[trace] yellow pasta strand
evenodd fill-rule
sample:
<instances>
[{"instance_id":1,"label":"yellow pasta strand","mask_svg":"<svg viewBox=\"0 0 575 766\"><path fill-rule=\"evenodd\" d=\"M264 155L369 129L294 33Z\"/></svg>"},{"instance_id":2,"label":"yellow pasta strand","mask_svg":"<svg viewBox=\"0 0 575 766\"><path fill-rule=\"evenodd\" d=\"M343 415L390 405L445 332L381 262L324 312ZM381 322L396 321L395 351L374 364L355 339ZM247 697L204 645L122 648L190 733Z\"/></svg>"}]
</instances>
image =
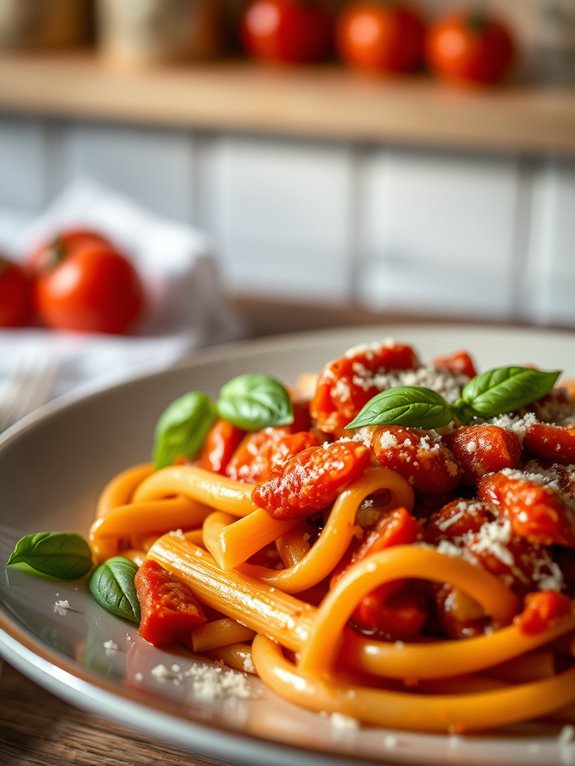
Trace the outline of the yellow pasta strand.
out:
<instances>
[{"instance_id":1,"label":"yellow pasta strand","mask_svg":"<svg viewBox=\"0 0 575 766\"><path fill-rule=\"evenodd\" d=\"M254 631L229 618L222 618L207 623L193 630L191 635L192 647L195 652L201 652L210 651L216 648L220 647L252 640L255 635Z\"/></svg>"},{"instance_id":2,"label":"yellow pasta strand","mask_svg":"<svg viewBox=\"0 0 575 766\"><path fill-rule=\"evenodd\" d=\"M132 496L136 489L146 478L152 474L154 469L151 464L142 464L130 468L122 472L113 478L104 488L100 495L97 506L96 517L103 516L112 509L118 506L127 504L131 500Z\"/></svg>"},{"instance_id":3,"label":"yellow pasta strand","mask_svg":"<svg viewBox=\"0 0 575 766\"><path fill-rule=\"evenodd\" d=\"M437 582L450 583L475 599L496 622L503 625L509 623L518 610L517 598L501 581L486 571L460 558L442 554L434 549L408 545L400 545L369 556L348 569L328 594L320 606L308 641L302 650L300 664L303 673L309 673L311 669L320 674L327 673L340 646L344 627L360 600L382 583L405 578L423 578Z\"/></svg>"},{"instance_id":4,"label":"yellow pasta strand","mask_svg":"<svg viewBox=\"0 0 575 766\"><path fill-rule=\"evenodd\" d=\"M342 492L335 502L320 536L306 556L289 568L278 571L267 567L251 565L242 566L241 571L260 580L290 593L296 593L309 589L329 576L348 548L353 535L357 510L365 498L373 494L384 491L389 494L389 500L381 506L382 512L402 506L411 509L413 502L413 493L409 485L395 473L385 468L368 469L365 475Z\"/></svg>"},{"instance_id":5,"label":"yellow pasta strand","mask_svg":"<svg viewBox=\"0 0 575 766\"><path fill-rule=\"evenodd\" d=\"M470 638L421 643L370 642L350 631L346 632L342 652L350 665L375 676L403 679L425 679L458 676L486 669L532 651L575 629L575 618L571 617L558 621L543 632L533 635L524 635L516 624L497 630L490 634Z\"/></svg>"},{"instance_id":6,"label":"yellow pasta strand","mask_svg":"<svg viewBox=\"0 0 575 766\"><path fill-rule=\"evenodd\" d=\"M147 502L177 495L182 495L210 506L213 509L225 512L240 517L252 512L256 507L251 500L252 486L232 480L217 474L207 471L196 466L171 466L157 471L144 480L134 493L134 502Z\"/></svg>"},{"instance_id":7,"label":"yellow pasta strand","mask_svg":"<svg viewBox=\"0 0 575 766\"><path fill-rule=\"evenodd\" d=\"M211 511L209 507L184 497L176 497L169 499L149 502L135 503L120 506L112 509L95 521L89 532L90 540L97 540L101 538L134 534L143 534L154 532L161 534L171 530L200 526Z\"/></svg>"},{"instance_id":8,"label":"yellow pasta strand","mask_svg":"<svg viewBox=\"0 0 575 766\"><path fill-rule=\"evenodd\" d=\"M213 649L209 652L214 658L222 661L231 668L244 672L252 674L256 673L252 658L251 646L245 644L239 643Z\"/></svg>"},{"instance_id":9,"label":"yellow pasta strand","mask_svg":"<svg viewBox=\"0 0 575 766\"><path fill-rule=\"evenodd\" d=\"M276 546L283 563L286 568L293 566L303 559L309 553L310 547L308 526L307 522L303 524L300 522L297 527L291 529L276 539Z\"/></svg>"},{"instance_id":10,"label":"yellow pasta strand","mask_svg":"<svg viewBox=\"0 0 575 766\"><path fill-rule=\"evenodd\" d=\"M226 570L234 568L248 559L267 545L300 523L300 519L296 518L283 521L274 520L265 510L258 508L248 515L236 521L233 517L223 513L217 512L210 515L204 523L204 543L221 568Z\"/></svg>"},{"instance_id":11,"label":"yellow pasta strand","mask_svg":"<svg viewBox=\"0 0 575 766\"><path fill-rule=\"evenodd\" d=\"M413 693L374 689L369 687L337 682L310 672L306 673L285 659L280 646L260 634L253 640L252 657L258 674L267 686L286 699L312 710L343 714L370 724L392 728L432 732L470 731L502 726L548 714L575 701L575 666L555 677L519 686L468 694L438 695L417 695Z\"/></svg>"},{"instance_id":12,"label":"yellow pasta strand","mask_svg":"<svg viewBox=\"0 0 575 766\"><path fill-rule=\"evenodd\" d=\"M309 634L315 609L301 600L233 570L224 572L206 551L189 543L178 536L164 535L149 549L148 556L187 583L202 602L259 633L266 633L290 649L299 650Z\"/></svg>"},{"instance_id":13,"label":"yellow pasta strand","mask_svg":"<svg viewBox=\"0 0 575 766\"><path fill-rule=\"evenodd\" d=\"M95 520L89 531L89 539L95 558L100 561L120 552L122 548L121 538L128 538L132 547L140 547L134 539L135 536L147 536L151 533L155 533L156 537L171 530L199 526L210 512L208 507L184 497L178 497L169 499L144 503L133 503L112 508Z\"/></svg>"}]
</instances>

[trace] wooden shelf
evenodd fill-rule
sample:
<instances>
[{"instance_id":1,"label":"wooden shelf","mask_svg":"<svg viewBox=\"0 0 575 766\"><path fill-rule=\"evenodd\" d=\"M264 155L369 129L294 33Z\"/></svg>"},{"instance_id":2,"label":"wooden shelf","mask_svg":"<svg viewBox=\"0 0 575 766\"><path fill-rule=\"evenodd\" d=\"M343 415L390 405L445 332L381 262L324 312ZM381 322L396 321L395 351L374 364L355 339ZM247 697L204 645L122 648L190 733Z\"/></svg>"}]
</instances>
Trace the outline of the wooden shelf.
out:
<instances>
[{"instance_id":1,"label":"wooden shelf","mask_svg":"<svg viewBox=\"0 0 575 766\"><path fill-rule=\"evenodd\" d=\"M515 85L493 91L454 89L423 77L399 79L368 78L336 66L295 69L265 67L247 62L230 61L135 70L123 69L105 64L92 53L0 55L0 112L65 118L92 119L225 131L241 131L343 140L441 146L479 150L537 153L575 154L575 89Z\"/></svg>"}]
</instances>

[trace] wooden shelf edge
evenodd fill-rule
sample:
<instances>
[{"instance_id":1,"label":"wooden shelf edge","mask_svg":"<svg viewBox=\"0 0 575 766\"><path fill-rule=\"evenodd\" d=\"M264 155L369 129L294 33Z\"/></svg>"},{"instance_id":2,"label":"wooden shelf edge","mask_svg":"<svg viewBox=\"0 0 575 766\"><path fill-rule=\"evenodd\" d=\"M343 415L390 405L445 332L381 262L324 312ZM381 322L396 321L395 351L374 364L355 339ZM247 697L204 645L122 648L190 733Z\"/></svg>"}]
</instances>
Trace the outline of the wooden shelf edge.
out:
<instances>
[{"instance_id":1,"label":"wooden shelf edge","mask_svg":"<svg viewBox=\"0 0 575 766\"><path fill-rule=\"evenodd\" d=\"M438 146L485 151L575 154L575 89L541 89L518 85L491 91L466 91L449 88L427 78L392 79L368 78L335 66L296 69L263 67L249 62L226 61L144 69L130 69L110 66L91 53L0 55L0 112L4 114L35 115L55 118L100 120L217 131L251 132L344 141L377 142Z\"/></svg>"}]
</instances>

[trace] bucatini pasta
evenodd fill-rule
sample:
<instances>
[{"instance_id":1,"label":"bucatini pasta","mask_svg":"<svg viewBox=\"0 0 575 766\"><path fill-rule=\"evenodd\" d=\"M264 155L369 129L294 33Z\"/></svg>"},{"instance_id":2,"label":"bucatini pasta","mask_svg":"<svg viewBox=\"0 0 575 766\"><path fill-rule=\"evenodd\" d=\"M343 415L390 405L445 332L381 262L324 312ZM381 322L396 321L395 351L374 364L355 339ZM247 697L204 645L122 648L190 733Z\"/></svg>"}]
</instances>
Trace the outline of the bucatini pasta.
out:
<instances>
[{"instance_id":1,"label":"bucatini pasta","mask_svg":"<svg viewBox=\"0 0 575 766\"><path fill-rule=\"evenodd\" d=\"M424 366L411 346L389 341L352 349L314 375L305 374L291 392L266 376L242 376L229 383L217 404L200 397L184 398L159 421L154 462L120 472L103 491L88 538L97 562L124 555L139 566L134 582L142 610L140 631L144 638L164 647L175 640L239 669L254 672L277 694L309 709L348 716L367 724L419 731L458 732L488 729L536 719L568 720L575 703L575 557L575 406L569 387L556 382L559 374L525 367L496 368L478 376L469 353L459 352Z\"/></svg>"}]
</instances>

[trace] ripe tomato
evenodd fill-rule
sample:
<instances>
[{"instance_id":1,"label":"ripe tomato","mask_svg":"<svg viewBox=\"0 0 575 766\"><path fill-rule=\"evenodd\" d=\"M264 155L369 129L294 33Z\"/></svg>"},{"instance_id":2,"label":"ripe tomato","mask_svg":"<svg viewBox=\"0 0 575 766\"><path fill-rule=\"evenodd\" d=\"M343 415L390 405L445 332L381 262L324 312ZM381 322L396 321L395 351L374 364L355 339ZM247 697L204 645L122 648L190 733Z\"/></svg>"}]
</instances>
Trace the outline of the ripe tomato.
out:
<instances>
[{"instance_id":1,"label":"ripe tomato","mask_svg":"<svg viewBox=\"0 0 575 766\"><path fill-rule=\"evenodd\" d=\"M431 28L428 35L426 47L426 55L429 66L437 74L451 81L462 83L495 84L503 80L510 70L515 56L515 45L511 32L504 22L494 18L467 13L455 13L439 19Z\"/></svg>"},{"instance_id":2,"label":"ripe tomato","mask_svg":"<svg viewBox=\"0 0 575 766\"><path fill-rule=\"evenodd\" d=\"M69 256L38 276L35 288L36 307L41 320L49 327L77 331L120 334L128 330L141 314L144 304L143 290L138 274L130 262L122 255L116 251L100 245L86 245L72 250Z\"/></svg>"},{"instance_id":3,"label":"ripe tomato","mask_svg":"<svg viewBox=\"0 0 575 766\"><path fill-rule=\"evenodd\" d=\"M66 258L76 249L90 245L95 245L113 249L113 244L104 236L95 230L80 228L74 228L63 231L51 240L42 243L29 254L26 263L27 270L34 274L38 274L51 268Z\"/></svg>"},{"instance_id":4,"label":"ripe tomato","mask_svg":"<svg viewBox=\"0 0 575 766\"><path fill-rule=\"evenodd\" d=\"M273 62L298 63L313 63L326 58L330 50L332 33L330 16L320 3L306 0L252 0L248 5L242 17L241 32L244 47L249 54L260 59Z\"/></svg>"},{"instance_id":5,"label":"ripe tomato","mask_svg":"<svg viewBox=\"0 0 575 766\"><path fill-rule=\"evenodd\" d=\"M29 278L21 267L7 259L0 257L0 327L19 327L27 325L32 318L33 308L31 285Z\"/></svg>"},{"instance_id":6,"label":"ripe tomato","mask_svg":"<svg viewBox=\"0 0 575 766\"><path fill-rule=\"evenodd\" d=\"M380 3L382 2L366 1L352 2L343 12L338 20L336 32L336 47L341 58L350 65L359 69L371 71L406 72L418 69L423 61L425 37L425 24L419 12L406 3L402 2Z\"/></svg>"}]
</instances>

